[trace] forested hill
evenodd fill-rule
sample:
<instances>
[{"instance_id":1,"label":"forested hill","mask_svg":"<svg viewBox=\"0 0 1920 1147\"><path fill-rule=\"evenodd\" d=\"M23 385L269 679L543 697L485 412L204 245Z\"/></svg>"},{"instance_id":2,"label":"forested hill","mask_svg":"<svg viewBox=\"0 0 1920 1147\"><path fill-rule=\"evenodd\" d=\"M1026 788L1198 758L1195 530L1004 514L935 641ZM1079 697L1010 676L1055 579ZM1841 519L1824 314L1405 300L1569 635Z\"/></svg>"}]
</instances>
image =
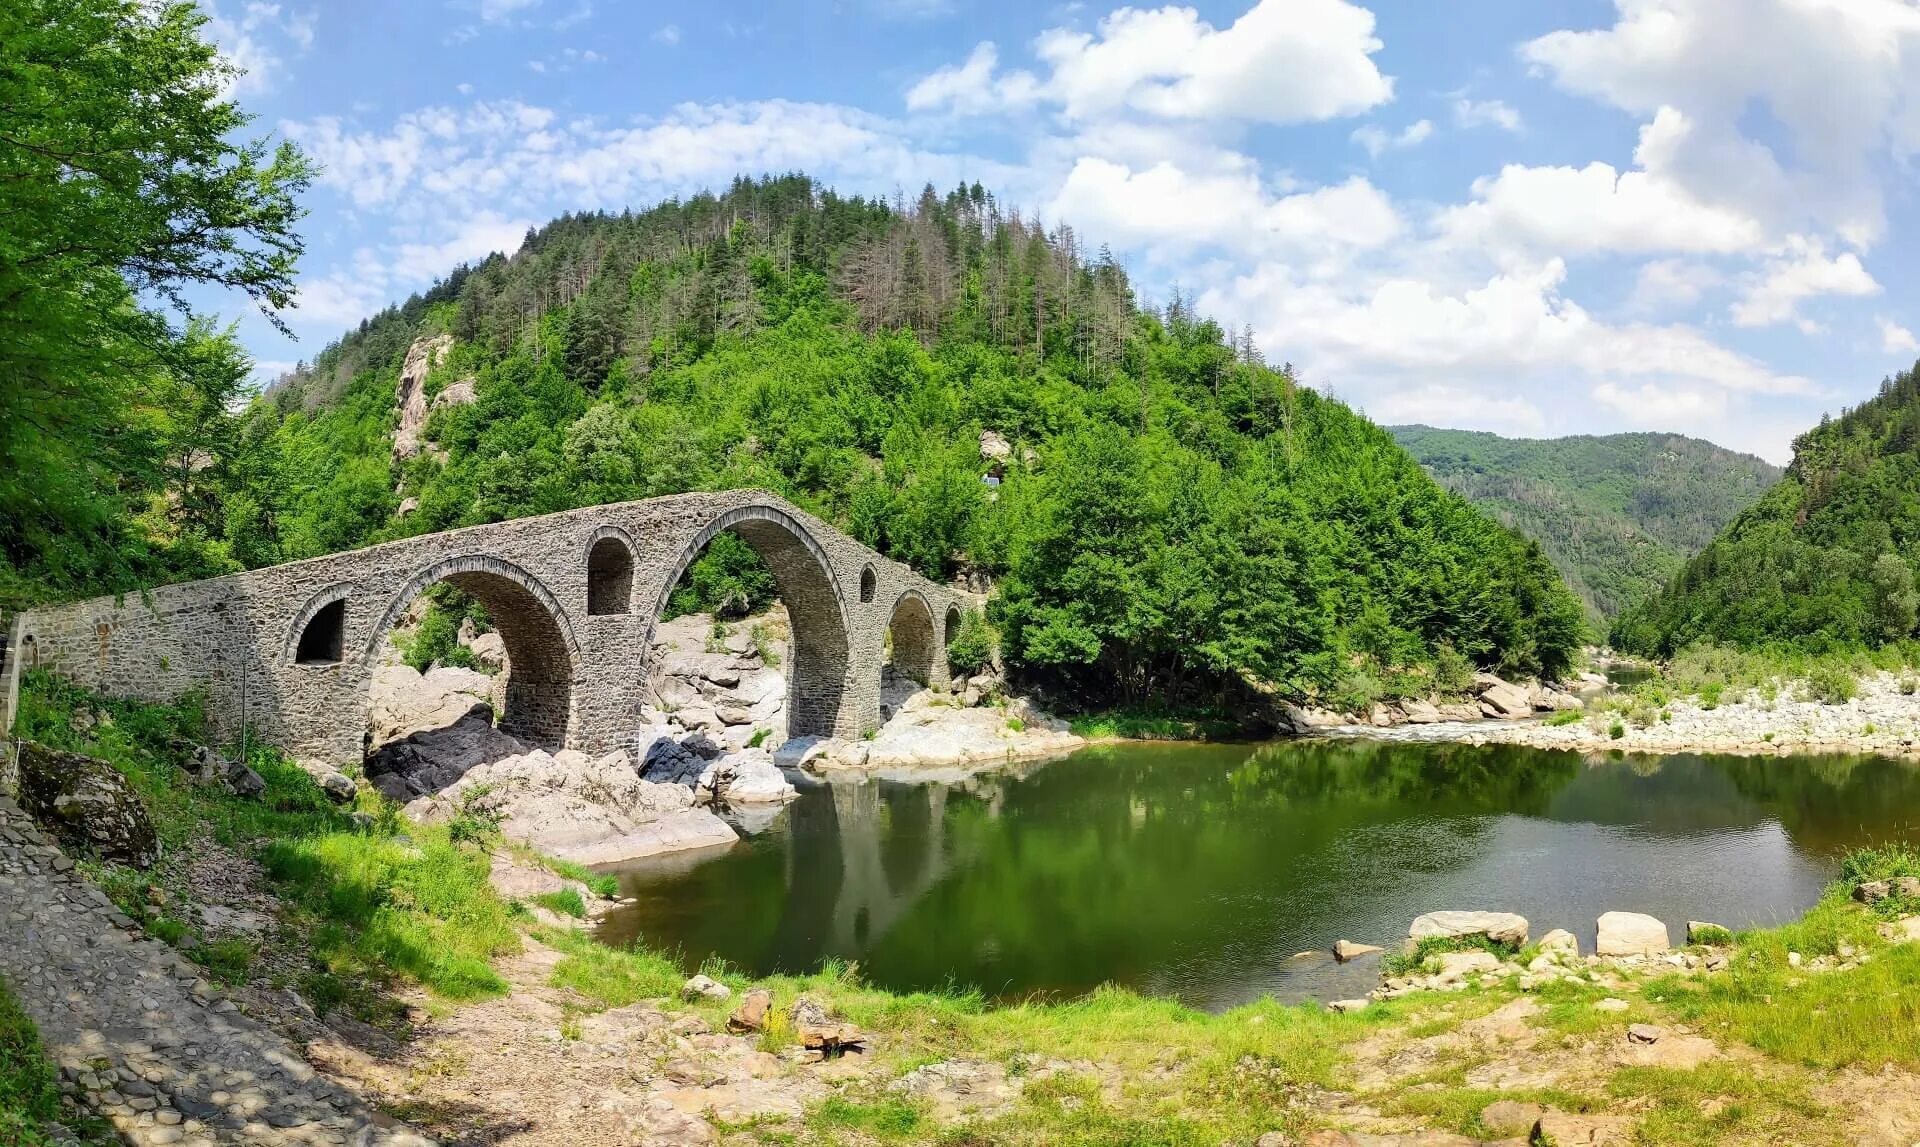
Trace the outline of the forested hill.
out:
<instances>
[{"instance_id":1,"label":"forested hill","mask_svg":"<svg viewBox=\"0 0 1920 1147\"><path fill-rule=\"evenodd\" d=\"M1398 441L1443 485L1466 496L1503 522L1538 540L1599 623L1658 592L1690 557L1781 477L1782 470L1757 457L1730 451L1707 441L1675 434L1633 433L1538 440L1413 425L1388 428Z\"/></svg>"},{"instance_id":2,"label":"forested hill","mask_svg":"<svg viewBox=\"0 0 1920 1147\"><path fill-rule=\"evenodd\" d=\"M1579 607L1538 549L1435 485L1382 429L1310 390L1178 299L1158 312L1138 305L1124 269L1104 253L1088 256L1074 233L1005 212L978 184L895 203L842 197L796 175L758 180L635 213L566 216L528 234L518 253L455 270L436 288L371 318L279 384L205 451L190 477L205 494L191 523L202 566L266 564L449 527L699 488L762 486L777 491L931 576L991 583L1006 657L1026 677L1099 703L1186 704L1243 681L1356 702L1387 691L1422 691L1477 664L1517 671L1558 670L1579 640ZM411 348L448 343L423 382L429 410L416 454L395 452L396 384ZM768 585L744 552L721 547L698 570L708 602L764 595Z\"/></svg>"},{"instance_id":3,"label":"forested hill","mask_svg":"<svg viewBox=\"0 0 1920 1147\"><path fill-rule=\"evenodd\" d=\"M1617 619L1614 642L1634 651L1663 655L1702 639L1745 645L1793 645L1812 651L1879 646L1914 637L1920 606L1911 565L1920 549L1920 376L1911 371L1884 380L1876 396L1837 419L1827 419L1795 440L1795 456L1784 477L1684 567L1663 592Z\"/></svg>"}]
</instances>

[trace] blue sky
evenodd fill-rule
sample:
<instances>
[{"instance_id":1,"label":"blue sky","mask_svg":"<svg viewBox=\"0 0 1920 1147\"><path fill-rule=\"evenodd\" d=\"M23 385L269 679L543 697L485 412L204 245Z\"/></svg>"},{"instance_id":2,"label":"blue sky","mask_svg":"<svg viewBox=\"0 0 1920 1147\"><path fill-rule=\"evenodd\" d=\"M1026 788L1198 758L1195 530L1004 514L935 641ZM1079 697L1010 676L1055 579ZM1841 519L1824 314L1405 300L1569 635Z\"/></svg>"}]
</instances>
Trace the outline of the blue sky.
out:
<instances>
[{"instance_id":1,"label":"blue sky","mask_svg":"<svg viewBox=\"0 0 1920 1147\"><path fill-rule=\"evenodd\" d=\"M360 319L565 210L638 207L747 174L803 169L843 192L887 195L978 179L1010 203L1121 255L1149 301L1180 287L1225 324L1251 326L1265 351L1384 422L1417 421L1538 436L1634 429L1682 430L1784 462L1793 435L1920 357L1920 269L1910 257L1920 219L1913 160L1920 147L1920 0L1609 0L1590 2L1258 0L1179 6L969 4L954 0L620 3L609 0L453 0L413 3L203 0L222 48L247 71L235 91L262 129L299 140L326 168L311 194L295 344L233 299L204 300L233 314L266 375L312 354Z\"/></svg>"}]
</instances>

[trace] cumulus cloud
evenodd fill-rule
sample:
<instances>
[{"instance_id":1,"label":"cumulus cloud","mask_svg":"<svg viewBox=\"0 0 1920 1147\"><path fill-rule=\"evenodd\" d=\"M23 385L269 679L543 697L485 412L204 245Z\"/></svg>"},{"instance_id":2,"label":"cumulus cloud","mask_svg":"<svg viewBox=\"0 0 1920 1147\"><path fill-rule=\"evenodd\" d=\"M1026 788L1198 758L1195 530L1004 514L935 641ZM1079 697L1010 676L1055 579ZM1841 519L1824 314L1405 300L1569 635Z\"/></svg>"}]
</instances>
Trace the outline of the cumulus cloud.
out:
<instances>
[{"instance_id":1,"label":"cumulus cloud","mask_svg":"<svg viewBox=\"0 0 1920 1147\"><path fill-rule=\"evenodd\" d=\"M1077 229L1126 245L1233 246L1245 252L1287 253L1305 257L1378 247L1399 236L1405 224L1387 196L1359 175L1343 183L1287 195L1276 195L1263 186L1251 166L1210 174L1196 174L1164 162L1139 171L1101 158L1087 157L1076 163L1049 207L1051 216L1071 220Z\"/></svg>"},{"instance_id":2,"label":"cumulus cloud","mask_svg":"<svg viewBox=\"0 0 1920 1147\"><path fill-rule=\"evenodd\" d=\"M908 90L908 109L975 114L1048 102L1070 119L1081 120L1132 112L1173 119L1216 119L1283 124L1320 121L1361 113L1393 98L1393 80L1380 72L1371 56L1382 48L1371 11L1343 0L1259 0L1228 28L1215 28L1190 7L1120 8L1101 20L1093 33L1057 27L1039 35L1032 48L1045 77L1028 70L1000 71L994 45L980 44L963 63L933 72Z\"/></svg>"},{"instance_id":3,"label":"cumulus cloud","mask_svg":"<svg viewBox=\"0 0 1920 1147\"><path fill-rule=\"evenodd\" d=\"M1392 150L1403 150L1417 146L1431 137L1434 129L1431 120L1420 119L1397 133L1391 133L1376 125L1365 125L1351 133L1350 139L1364 148L1372 159Z\"/></svg>"},{"instance_id":4,"label":"cumulus cloud","mask_svg":"<svg viewBox=\"0 0 1920 1147\"><path fill-rule=\"evenodd\" d=\"M1507 165L1498 175L1474 181L1472 202L1444 209L1437 219L1441 233L1461 245L1513 246L1574 254L1602 252L1703 252L1729 253L1753 250L1764 242L1767 234L1758 221L1738 211L1700 201L1677 184L1644 171L1622 171L1597 160L1583 167Z\"/></svg>"},{"instance_id":5,"label":"cumulus cloud","mask_svg":"<svg viewBox=\"0 0 1920 1147\"><path fill-rule=\"evenodd\" d=\"M1683 259L1656 259L1643 264L1636 274L1636 281L1631 301L1632 310L1643 312L1690 308L1699 302L1707 291L1725 285L1725 275L1716 268L1705 263Z\"/></svg>"},{"instance_id":6,"label":"cumulus cloud","mask_svg":"<svg viewBox=\"0 0 1920 1147\"><path fill-rule=\"evenodd\" d=\"M316 13L254 0L241 4L218 5L211 1L203 5L208 15L207 32L228 61L242 72L230 82L230 94L246 95L272 91L284 77L287 56L304 54L314 43Z\"/></svg>"},{"instance_id":7,"label":"cumulus cloud","mask_svg":"<svg viewBox=\"0 0 1920 1147\"><path fill-rule=\"evenodd\" d=\"M1686 325L1610 324L1595 317L1561 292L1567 269L1560 259L1500 272L1477 286L1455 291L1410 274L1395 274L1370 282L1315 283L1299 279L1282 267L1267 264L1201 297L1210 312L1242 316L1310 370L1341 379L1410 380L1444 376L1500 379L1508 389L1530 379L1564 379L1569 371L1599 381L1695 386L1758 394L1810 394L1817 390L1807 378L1777 374L1757 361L1723 347Z\"/></svg>"},{"instance_id":8,"label":"cumulus cloud","mask_svg":"<svg viewBox=\"0 0 1920 1147\"><path fill-rule=\"evenodd\" d=\"M1920 149L1920 8L1907 0L1615 0L1618 18L1608 29L1557 31L1522 45L1521 57L1562 88L1644 116L1664 112L1689 125L1685 138L1675 139L1664 169L1696 198L1774 217L1782 231L1814 224L1869 243L1883 230L1881 201L1870 163L1877 154L1905 157ZM1783 132L1791 163L1747 129L1760 107Z\"/></svg>"},{"instance_id":9,"label":"cumulus cloud","mask_svg":"<svg viewBox=\"0 0 1920 1147\"><path fill-rule=\"evenodd\" d=\"M1911 330L1883 316L1877 319L1883 350L1888 354L1905 353L1920 353L1920 341Z\"/></svg>"},{"instance_id":10,"label":"cumulus cloud","mask_svg":"<svg viewBox=\"0 0 1920 1147\"><path fill-rule=\"evenodd\" d=\"M1863 297L1879 294L1881 288L1854 253L1846 252L1829 258L1818 241L1796 236L1782 252L1767 261L1764 270L1752 277L1744 294L1730 309L1734 323L1748 328L1796 320L1810 333L1818 328L1797 314L1800 302L1823 295Z\"/></svg>"},{"instance_id":11,"label":"cumulus cloud","mask_svg":"<svg viewBox=\"0 0 1920 1147\"><path fill-rule=\"evenodd\" d=\"M1488 394L1460 386L1440 384L1428 384L1407 389L1392 391L1367 404L1366 412L1384 425L1415 423L1488 430L1521 435L1542 433L1548 425L1545 415L1535 403L1524 396Z\"/></svg>"}]
</instances>

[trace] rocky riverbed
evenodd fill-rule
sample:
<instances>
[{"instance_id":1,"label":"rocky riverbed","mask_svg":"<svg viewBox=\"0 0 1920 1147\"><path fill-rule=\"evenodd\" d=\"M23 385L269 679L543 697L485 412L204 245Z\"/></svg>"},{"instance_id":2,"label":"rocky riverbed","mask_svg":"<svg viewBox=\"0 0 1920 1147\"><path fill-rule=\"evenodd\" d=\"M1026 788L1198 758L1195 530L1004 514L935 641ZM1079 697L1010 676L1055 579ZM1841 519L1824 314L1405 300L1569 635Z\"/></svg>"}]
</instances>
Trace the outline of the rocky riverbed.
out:
<instances>
[{"instance_id":1,"label":"rocky riverbed","mask_svg":"<svg viewBox=\"0 0 1920 1147\"><path fill-rule=\"evenodd\" d=\"M1320 725L1313 732L1404 740L1510 744L1579 751L1616 750L1645 753L1707 752L1741 754L1869 753L1920 758L1920 695L1906 691L1911 679L1883 672L1860 677L1855 698L1837 704L1813 698L1804 682L1782 681L1772 689L1727 694L1711 707L1696 697L1677 699L1657 709L1649 707L1637 715L1604 706L1595 707L1571 723L1481 721L1381 726L1352 723Z\"/></svg>"}]
</instances>

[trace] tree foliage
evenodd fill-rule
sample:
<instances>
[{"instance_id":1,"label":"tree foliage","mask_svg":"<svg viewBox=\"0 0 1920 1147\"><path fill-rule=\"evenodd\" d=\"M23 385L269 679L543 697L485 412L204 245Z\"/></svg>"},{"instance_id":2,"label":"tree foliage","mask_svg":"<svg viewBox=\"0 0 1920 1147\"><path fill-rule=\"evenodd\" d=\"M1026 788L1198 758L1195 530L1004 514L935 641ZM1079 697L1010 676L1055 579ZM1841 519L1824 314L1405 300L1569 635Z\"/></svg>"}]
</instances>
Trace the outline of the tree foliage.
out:
<instances>
[{"instance_id":1,"label":"tree foliage","mask_svg":"<svg viewBox=\"0 0 1920 1147\"><path fill-rule=\"evenodd\" d=\"M1789 645L1814 653L1876 646L1913 637L1920 622L1920 595L1915 592L1912 564L1920 552L1920 377L1913 370L1884 380L1876 396L1837 419L1827 419L1795 440L1795 458L1782 480L1682 569L1660 593L1619 617L1612 636L1616 644L1637 652L1665 655L1704 639L1742 646Z\"/></svg>"},{"instance_id":2,"label":"tree foliage","mask_svg":"<svg viewBox=\"0 0 1920 1147\"><path fill-rule=\"evenodd\" d=\"M270 316L291 301L299 194L311 175L306 160L291 144L232 143L249 119L224 93L235 73L202 35L205 18L191 3L152 4L134 0L18 0L0 7L0 379L0 547L10 568L0 595L16 600L45 590L131 584L165 574L232 568L221 546L223 507L215 492L235 449L228 410L250 368L228 334L203 321L176 326L189 286L231 287L252 296Z\"/></svg>"},{"instance_id":3,"label":"tree foliage","mask_svg":"<svg viewBox=\"0 0 1920 1147\"><path fill-rule=\"evenodd\" d=\"M1781 470L1756 457L1677 434L1635 433L1542 440L1505 438L1488 433L1410 425L1389 428L1397 440L1442 484L1460 493L1503 522L1537 539L1588 607L1589 620L1602 630L1615 615L1657 592L1739 512L1755 502L1781 475Z\"/></svg>"}]
</instances>

